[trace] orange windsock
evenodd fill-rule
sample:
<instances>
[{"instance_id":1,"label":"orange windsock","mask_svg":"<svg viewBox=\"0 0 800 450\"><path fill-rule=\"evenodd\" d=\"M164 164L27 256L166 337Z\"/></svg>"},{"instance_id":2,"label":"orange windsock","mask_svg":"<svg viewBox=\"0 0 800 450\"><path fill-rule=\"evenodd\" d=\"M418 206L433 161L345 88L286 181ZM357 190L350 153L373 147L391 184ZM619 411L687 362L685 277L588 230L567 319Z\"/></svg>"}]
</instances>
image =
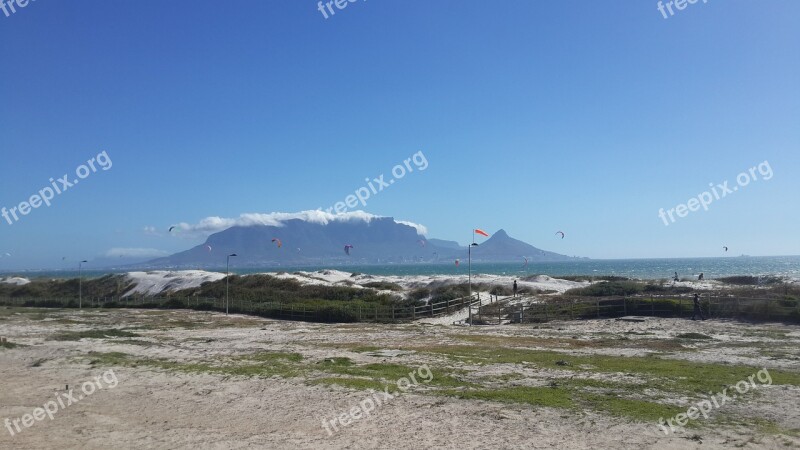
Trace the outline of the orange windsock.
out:
<instances>
[{"instance_id":1,"label":"orange windsock","mask_svg":"<svg viewBox=\"0 0 800 450\"><path fill-rule=\"evenodd\" d=\"M475 229L474 232L481 235L486 236L484 237L489 237L489 234L484 231L480 229Z\"/></svg>"}]
</instances>

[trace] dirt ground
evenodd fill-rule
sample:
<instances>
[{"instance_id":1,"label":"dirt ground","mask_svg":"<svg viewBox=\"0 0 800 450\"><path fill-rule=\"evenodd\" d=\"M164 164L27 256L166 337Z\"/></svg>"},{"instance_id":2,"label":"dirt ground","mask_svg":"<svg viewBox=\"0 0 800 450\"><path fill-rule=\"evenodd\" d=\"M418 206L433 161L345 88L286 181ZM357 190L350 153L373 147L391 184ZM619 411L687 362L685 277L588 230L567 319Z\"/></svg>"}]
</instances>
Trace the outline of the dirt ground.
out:
<instances>
[{"instance_id":1,"label":"dirt ground","mask_svg":"<svg viewBox=\"0 0 800 450\"><path fill-rule=\"evenodd\" d=\"M661 449L726 448L800 448L800 326L647 318L554 322L539 325L467 327L420 324L313 324L190 311L105 310L52 310L3 307L0 316L0 378L0 449L201 448L224 449L249 448L442 448L447 449L510 448L657 448ZM768 369L773 381L768 385L756 379L751 390L691 422L687 429L665 434L655 421L662 411L685 411L703 397L686 386L720 391L760 369ZM405 374L417 375L408 390L395 390L392 400L368 390L386 385L396 387ZM65 406L26 427L22 418L56 399ZM358 407L371 403L376 407L367 414ZM76 402L68 405L68 385Z\"/></svg>"}]
</instances>

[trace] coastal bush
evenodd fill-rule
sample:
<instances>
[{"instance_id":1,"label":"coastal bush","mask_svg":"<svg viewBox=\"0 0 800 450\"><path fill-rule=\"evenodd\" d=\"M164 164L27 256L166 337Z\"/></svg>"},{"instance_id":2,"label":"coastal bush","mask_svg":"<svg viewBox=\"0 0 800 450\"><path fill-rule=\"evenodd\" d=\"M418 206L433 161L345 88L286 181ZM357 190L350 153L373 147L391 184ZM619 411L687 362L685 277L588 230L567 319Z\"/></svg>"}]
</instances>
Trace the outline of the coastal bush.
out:
<instances>
[{"instance_id":1,"label":"coastal bush","mask_svg":"<svg viewBox=\"0 0 800 450\"><path fill-rule=\"evenodd\" d=\"M408 297L413 300L418 301L422 300L431 296L431 290L427 288L417 288L408 293Z\"/></svg>"},{"instance_id":2,"label":"coastal bush","mask_svg":"<svg viewBox=\"0 0 800 450\"><path fill-rule=\"evenodd\" d=\"M644 288L642 284L630 281L614 281L610 282L601 282L582 288L576 288L566 291L565 295L598 297L609 296L619 296L639 294L643 292Z\"/></svg>"},{"instance_id":3,"label":"coastal bush","mask_svg":"<svg viewBox=\"0 0 800 450\"><path fill-rule=\"evenodd\" d=\"M374 282L369 282L362 285L365 287L381 290L403 291L403 287L395 283L390 282L386 281L378 281Z\"/></svg>"},{"instance_id":4,"label":"coastal bush","mask_svg":"<svg viewBox=\"0 0 800 450\"><path fill-rule=\"evenodd\" d=\"M783 280L777 277L771 276L732 276L728 277L717 278L717 280L727 284L738 285L752 286L770 284L779 284L783 282Z\"/></svg>"}]
</instances>

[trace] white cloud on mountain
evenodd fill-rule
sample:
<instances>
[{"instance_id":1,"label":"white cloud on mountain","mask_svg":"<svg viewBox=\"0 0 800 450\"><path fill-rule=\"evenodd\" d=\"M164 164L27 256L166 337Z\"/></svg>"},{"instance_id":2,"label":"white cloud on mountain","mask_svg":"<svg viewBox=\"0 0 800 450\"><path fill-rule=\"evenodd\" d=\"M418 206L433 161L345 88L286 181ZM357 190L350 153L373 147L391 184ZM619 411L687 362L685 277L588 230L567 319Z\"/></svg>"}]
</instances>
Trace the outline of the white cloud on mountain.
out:
<instances>
[{"instance_id":1,"label":"white cloud on mountain","mask_svg":"<svg viewBox=\"0 0 800 450\"><path fill-rule=\"evenodd\" d=\"M270 226L283 227L287 221L297 219L312 223L324 225L333 222L347 222L362 221L368 223L374 219L383 218L363 211L355 211L338 214L329 213L322 210L310 210L294 213L275 212L267 214L257 213L245 213L236 218L224 218L215 216L204 218L194 225L184 222L174 225L175 228L172 233L177 236L195 237L212 234L236 226ZM406 221L395 220L396 223L414 227L420 235L427 234L427 229L422 225Z\"/></svg>"}]
</instances>

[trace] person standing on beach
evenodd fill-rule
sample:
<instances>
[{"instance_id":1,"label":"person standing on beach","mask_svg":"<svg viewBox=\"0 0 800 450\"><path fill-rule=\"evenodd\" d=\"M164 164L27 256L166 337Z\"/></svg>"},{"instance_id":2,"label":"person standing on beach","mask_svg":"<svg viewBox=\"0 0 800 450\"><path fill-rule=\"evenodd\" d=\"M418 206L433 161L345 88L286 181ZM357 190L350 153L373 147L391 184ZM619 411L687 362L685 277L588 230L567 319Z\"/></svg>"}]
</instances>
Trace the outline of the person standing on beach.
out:
<instances>
[{"instance_id":1,"label":"person standing on beach","mask_svg":"<svg viewBox=\"0 0 800 450\"><path fill-rule=\"evenodd\" d=\"M514 280L513 285L513 296L516 297L518 289L517 280Z\"/></svg>"},{"instance_id":2,"label":"person standing on beach","mask_svg":"<svg viewBox=\"0 0 800 450\"><path fill-rule=\"evenodd\" d=\"M699 295L699 294L695 293L694 296L693 302L694 306L694 311L691 320L695 320L696 316L700 316L701 320L706 320L701 310Z\"/></svg>"},{"instance_id":3,"label":"person standing on beach","mask_svg":"<svg viewBox=\"0 0 800 450\"><path fill-rule=\"evenodd\" d=\"M673 281L678 283L679 279L677 272L675 272L674 274Z\"/></svg>"}]
</instances>

